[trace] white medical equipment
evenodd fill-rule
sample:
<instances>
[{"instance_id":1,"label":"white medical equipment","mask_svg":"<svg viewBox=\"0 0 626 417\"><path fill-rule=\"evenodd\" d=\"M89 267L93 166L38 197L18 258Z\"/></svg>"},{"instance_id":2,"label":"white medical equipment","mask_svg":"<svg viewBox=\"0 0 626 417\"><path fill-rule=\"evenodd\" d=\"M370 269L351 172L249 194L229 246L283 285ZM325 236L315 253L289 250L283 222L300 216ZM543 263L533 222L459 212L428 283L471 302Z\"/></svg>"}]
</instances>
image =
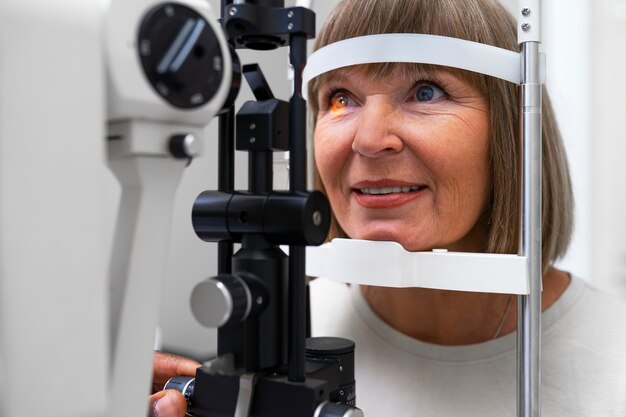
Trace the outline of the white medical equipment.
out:
<instances>
[{"instance_id":1,"label":"white medical equipment","mask_svg":"<svg viewBox=\"0 0 626 417\"><path fill-rule=\"evenodd\" d=\"M223 105L230 87L230 55L220 29L206 1L192 0L170 4L149 0L87 2L71 0L51 2L20 0L0 4L0 78L2 85L0 120L0 145L2 149L2 229L0 290L1 296L0 352L2 389L1 416L47 415L52 416L140 416L146 413L161 284L165 264L174 191L188 159L201 153L198 141L202 129ZM109 165L122 185L122 198L110 264L101 194L107 144ZM162 45L161 34L178 29L180 20L186 22L171 44ZM150 84L142 72L150 72ZM194 71L205 75L188 77Z\"/></svg>"},{"instance_id":2,"label":"white medical equipment","mask_svg":"<svg viewBox=\"0 0 626 417\"><path fill-rule=\"evenodd\" d=\"M103 417L107 398L109 363L107 290L108 248L100 237L107 234L103 220L102 171L105 167L105 110L104 69L101 44L101 16L98 4L84 1L54 1L21 0L0 2L0 198L2 205L0 216L0 383L2 387L0 415L16 417L30 415Z\"/></svg>"},{"instance_id":3,"label":"white medical equipment","mask_svg":"<svg viewBox=\"0 0 626 417\"><path fill-rule=\"evenodd\" d=\"M149 384L152 374L152 354L159 312L160 297L173 208L173 197L188 159L199 155L202 129L222 107L230 90L231 76L230 53L214 16L206 2L193 0L182 3L163 3L158 0L112 1L105 5L104 48L107 71L107 105L109 165L122 186L122 198L118 217L111 264L110 326L112 369L109 395L111 416L136 416L145 414L146 404L139 401L150 393Z\"/></svg>"}]
</instances>

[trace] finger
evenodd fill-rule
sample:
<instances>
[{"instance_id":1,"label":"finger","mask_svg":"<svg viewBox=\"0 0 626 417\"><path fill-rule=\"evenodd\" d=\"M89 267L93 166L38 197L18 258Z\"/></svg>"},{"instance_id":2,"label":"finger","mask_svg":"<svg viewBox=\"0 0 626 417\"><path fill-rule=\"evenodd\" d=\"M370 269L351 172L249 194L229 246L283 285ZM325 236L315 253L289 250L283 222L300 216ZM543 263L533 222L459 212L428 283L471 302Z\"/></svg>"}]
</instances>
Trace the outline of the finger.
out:
<instances>
[{"instance_id":1,"label":"finger","mask_svg":"<svg viewBox=\"0 0 626 417\"><path fill-rule=\"evenodd\" d=\"M153 386L161 390L163 386L172 376L194 376L197 368L202 365L194 360L180 356L158 351L155 351L153 366Z\"/></svg>"},{"instance_id":2,"label":"finger","mask_svg":"<svg viewBox=\"0 0 626 417\"><path fill-rule=\"evenodd\" d=\"M185 417L186 411L186 402L182 394L175 390L165 390L152 395L149 398L149 406L148 417Z\"/></svg>"}]
</instances>

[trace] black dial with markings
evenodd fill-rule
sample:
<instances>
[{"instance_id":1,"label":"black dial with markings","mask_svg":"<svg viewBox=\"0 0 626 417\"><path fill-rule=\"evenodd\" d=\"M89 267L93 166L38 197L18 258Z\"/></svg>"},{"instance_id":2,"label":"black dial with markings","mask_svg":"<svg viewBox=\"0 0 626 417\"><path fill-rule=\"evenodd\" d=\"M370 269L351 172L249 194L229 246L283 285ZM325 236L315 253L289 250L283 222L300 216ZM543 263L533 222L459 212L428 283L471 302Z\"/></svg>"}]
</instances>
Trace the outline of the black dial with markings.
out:
<instances>
[{"instance_id":1,"label":"black dial with markings","mask_svg":"<svg viewBox=\"0 0 626 417\"><path fill-rule=\"evenodd\" d=\"M219 88L223 78L223 58L216 33L204 18L191 8L176 3L166 3L156 7L146 14L141 24L138 37L138 51L144 71L150 83L159 95L175 107L189 109L200 107L212 99Z\"/></svg>"}]
</instances>

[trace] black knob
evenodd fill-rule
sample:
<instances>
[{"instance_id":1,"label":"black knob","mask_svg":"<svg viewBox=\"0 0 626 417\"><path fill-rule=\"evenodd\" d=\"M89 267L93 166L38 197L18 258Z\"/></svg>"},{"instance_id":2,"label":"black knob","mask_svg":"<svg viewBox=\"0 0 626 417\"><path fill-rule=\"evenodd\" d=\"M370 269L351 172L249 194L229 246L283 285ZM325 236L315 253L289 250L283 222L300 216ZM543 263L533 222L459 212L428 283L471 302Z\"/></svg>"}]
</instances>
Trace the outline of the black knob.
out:
<instances>
[{"instance_id":1,"label":"black knob","mask_svg":"<svg viewBox=\"0 0 626 417\"><path fill-rule=\"evenodd\" d=\"M200 141L192 134L177 134L170 137L169 144L169 149L172 156L178 159L187 159L195 157L199 155L200 151Z\"/></svg>"},{"instance_id":2,"label":"black knob","mask_svg":"<svg viewBox=\"0 0 626 417\"><path fill-rule=\"evenodd\" d=\"M171 389L175 389L182 393L184 397L187 402L188 409L191 408L191 399L193 395L195 386L195 378L191 377L171 377L166 383L163 388L164 390Z\"/></svg>"},{"instance_id":3,"label":"black knob","mask_svg":"<svg viewBox=\"0 0 626 417\"><path fill-rule=\"evenodd\" d=\"M213 98L223 79L223 59L217 35L207 21L196 11L180 4L172 3L165 3L154 8L146 14L141 24L138 37L140 59L145 73L150 83L159 95L172 105L179 108L195 108L201 106Z\"/></svg>"}]
</instances>

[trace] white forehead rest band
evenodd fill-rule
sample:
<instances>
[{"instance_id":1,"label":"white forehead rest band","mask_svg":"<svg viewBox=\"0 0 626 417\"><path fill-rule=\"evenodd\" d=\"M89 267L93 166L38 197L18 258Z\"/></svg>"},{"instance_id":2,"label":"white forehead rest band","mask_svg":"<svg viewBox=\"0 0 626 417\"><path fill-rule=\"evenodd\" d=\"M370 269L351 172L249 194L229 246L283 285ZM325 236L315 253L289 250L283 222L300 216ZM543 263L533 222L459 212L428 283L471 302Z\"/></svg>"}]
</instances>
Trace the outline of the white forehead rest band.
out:
<instances>
[{"instance_id":1,"label":"white forehead rest band","mask_svg":"<svg viewBox=\"0 0 626 417\"><path fill-rule=\"evenodd\" d=\"M307 100L307 87L310 80L326 72L345 67L362 64L392 62L405 63L417 63L439 65L467 70L499 78L517 84L521 84L522 62L520 53L488 45L455 38L422 34L406 34L378 34L352 38L330 44L314 52L309 58L303 74L302 96ZM541 84L545 79L545 55L541 53Z\"/></svg>"}]
</instances>

